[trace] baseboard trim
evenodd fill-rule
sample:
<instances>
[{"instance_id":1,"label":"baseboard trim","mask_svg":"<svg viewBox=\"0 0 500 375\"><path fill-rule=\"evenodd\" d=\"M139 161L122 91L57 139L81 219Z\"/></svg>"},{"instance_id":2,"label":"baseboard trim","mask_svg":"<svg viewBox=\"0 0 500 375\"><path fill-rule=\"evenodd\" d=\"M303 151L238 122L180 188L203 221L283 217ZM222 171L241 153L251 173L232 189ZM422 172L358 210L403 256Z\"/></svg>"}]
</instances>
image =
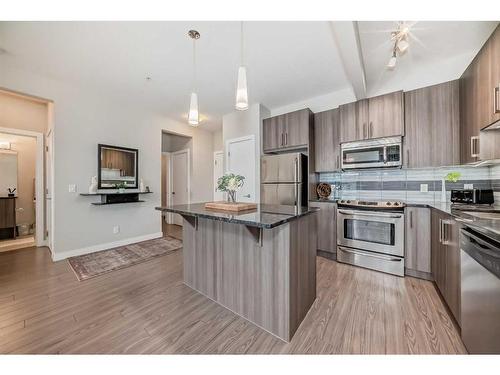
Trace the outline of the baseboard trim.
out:
<instances>
[{"instance_id":1,"label":"baseboard trim","mask_svg":"<svg viewBox=\"0 0 500 375\"><path fill-rule=\"evenodd\" d=\"M82 255L113 248L153 239L160 238L163 236L163 232L157 232L141 236L133 237L112 242L76 249L59 253L52 252L52 261L59 261L70 257Z\"/></svg>"},{"instance_id":2,"label":"baseboard trim","mask_svg":"<svg viewBox=\"0 0 500 375\"><path fill-rule=\"evenodd\" d=\"M337 257L336 252L329 252L318 249L317 250L317 255L322 257L328 259L336 261L337 259Z\"/></svg>"}]
</instances>

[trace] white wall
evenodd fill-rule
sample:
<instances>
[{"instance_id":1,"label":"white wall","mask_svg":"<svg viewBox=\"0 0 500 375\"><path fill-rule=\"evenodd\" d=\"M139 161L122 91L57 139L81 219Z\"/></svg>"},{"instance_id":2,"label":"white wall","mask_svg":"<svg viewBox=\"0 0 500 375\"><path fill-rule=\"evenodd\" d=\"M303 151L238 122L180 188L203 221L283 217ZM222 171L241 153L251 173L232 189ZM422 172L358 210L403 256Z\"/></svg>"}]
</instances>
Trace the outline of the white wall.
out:
<instances>
[{"instance_id":1,"label":"white wall","mask_svg":"<svg viewBox=\"0 0 500 375\"><path fill-rule=\"evenodd\" d=\"M270 116L275 116L306 108L310 108L312 112L316 113L336 108L340 105L356 101L356 97L352 88L347 88L311 98L298 102L275 108L271 108Z\"/></svg>"},{"instance_id":2,"label":"white wall","mask_svg":"<svg viewBox=\"0 0 500 375\"><path fill-rule=\"evenodd\" d=\"M60 259L77 254L99 250L115 245L158 236L161 232L160 212L154 210L160 203L161 150L161 132L165 130L192 137L193 143L192 202L212 200L212 163L213 147L212 133L149 112L137 107L135 102L118 102L94 89L85 87L77 87L34 74L0 65L0 87L54 100L54 155L55 159L54 182L54 233L53 258ZM139 175L154 193L145 197L146 203L116 205L99 207L89 204L97 199L68 192L68 184L76 184L78 193L87 191L91 176L97 173L97 143L106 143L139 149ZM120 234L112 234L113 225L120 225Z\"/></svg>"},{"instance_id":3,"label":"white wall","mask_svg":"<svg viewBox=\"0 0 500 375\"><path fill-rule=\"evenodd\" d=\"M223 140L222 129L221 129L214 132L213 133L213 145L214 151L222 151L224 148L223 144Z\"/></svg>"},{"instance_id":4,"label":"white wall","mask_svg":"<svg viewBox=\"0 0 500 375\"><path fill-rule=\"evenodd\" d=\"M244 111L236 111L223 116L222 137L225 156L227 154L226 143L228 140L251 135L255 135L255 158L256 174L255 178L256 184L256 202L260 202L260 159L262 147L261 130L263 118L270 117L270 111L262 105L257 103L250 106L248 110ZM226 157L224 159L226 163Z\"/></svg>"}]
</instances>

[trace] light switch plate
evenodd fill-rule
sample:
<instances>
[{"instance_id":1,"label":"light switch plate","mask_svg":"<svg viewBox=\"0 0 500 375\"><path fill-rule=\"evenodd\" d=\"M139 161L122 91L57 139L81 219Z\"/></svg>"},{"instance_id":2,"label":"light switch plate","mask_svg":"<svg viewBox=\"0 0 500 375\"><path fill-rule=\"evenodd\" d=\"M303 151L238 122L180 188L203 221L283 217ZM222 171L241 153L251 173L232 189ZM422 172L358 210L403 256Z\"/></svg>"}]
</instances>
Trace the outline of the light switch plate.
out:
<instances>
[{"instance_id":1,"label":"light switch plate","mask_svg":"<svg viewBox=\"0 0 500 375\"><path fill-rule=\"evenodd\" d=\"M428 184L420 184L420 192L424 192L424 193L428 192Z\"/></svg>"},{"instance_id":2,"label":"light switch plate","mask_svg":"<svg viewBox=\"0 0 500 375\"><path fill-rule=\"evenodd\" d=\"M473 184L464 184L464 189L473 189Z\"/></svg>"},{"instance_id":3,"label":"light switch plate","mask_svg":"<svg viewBox=\"0 0 500 375\"><path fill-rule=\"evenodd\" d=\"M74 184L69 184L69 185L68 189L70 193L75 193L76 191L76 185Z\"/></svg>"}]
</instances>

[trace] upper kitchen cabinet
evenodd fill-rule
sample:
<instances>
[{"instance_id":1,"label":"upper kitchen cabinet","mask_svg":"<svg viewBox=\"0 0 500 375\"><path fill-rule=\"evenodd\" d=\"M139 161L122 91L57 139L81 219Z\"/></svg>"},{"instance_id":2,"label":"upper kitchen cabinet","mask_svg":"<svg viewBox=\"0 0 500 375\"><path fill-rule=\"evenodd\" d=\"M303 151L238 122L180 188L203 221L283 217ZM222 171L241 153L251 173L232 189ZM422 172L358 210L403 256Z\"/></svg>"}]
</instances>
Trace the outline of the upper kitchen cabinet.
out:
<instances>
[{"instance_id":1,"label":"upper kitchen cabinet","mask_svg":"<svg viewBox=\"0 0 500 375\"><path fill-rule=\"evenodd\" d=\"M337 107L337 109L330 110L314 114L314 136L315 168L315 172L328 172L340 169L340 111Z\"/></svg>"},{"instance_id":2,"label":"upper kitchen cabinet","mask_svg":"<svg viewBox=\"0 0 500 375\"><path fill-rule=\"evenodd\" d=\"M269 118L263 120L263 146L264 152L269 152L278 151L282 149L292 149L308 147L313 123L313 115L309 108Z\"/></svg>"},{"instance_id":3,"label":"upper kitchen cabinet","mask_svg":"<svg viewBox=\"0 0 500 375\"><path fill-rule=\"evenodd\" d=\"M347 142L375 138L403 135L404 131L403 100L403 92L400 91L388 94L358 101L354 103L350 103L340 106L341 142Z\"/></svg>"},{"instance_id":4,"label":"upper kitchen cabinet","mask_svg":"<svg viewBox=\"0 0 500 375\"><path fill-rule=\"evenodd\" d=\"M500 130L481 132L490 125L500 120L500 25L496 29L464 72L460 80L461 141L461 162L466 163L489 159L500 158L500 148L496 147L500 141Z\"/></svg>"},{"instance_id":5,"label":"upper kitchen cabinet","mask_svg":"<svg viewBox=\"0 0 500 375\"><path fill-rule=\"evenodd\" d=\"M404 131L403 100L403 91L399 91L388 94L375 97L368 99L369 119L367 132L368 134L368 138L376 138L403 135Z\"/></svg>"},{"instance_id":6,"label":"upper kitchen cabinet","mask_svg":"<svg viewBox=\"0 0 500 375\"><path fill-rule=\"evenodd\" d=\"M368 134L367 132L368 120L368 100L364 99L359 101L342 105L339 107L340 127L340 135L341 143L367 139Z\"/></svg>"},{"instance_id":7,"label":"upper kitchen cabinet","mask_svg":"<svg viewBox=\"0 0 500 375\"><path fill-rule=\"evenodd\" d=\"M403 142L404 150L404 166L408 168L434 167L456 165L460 163L460 138L459 81L457 80L411 91L404 93L405 135Z\"/></svg>"}]
</instances>

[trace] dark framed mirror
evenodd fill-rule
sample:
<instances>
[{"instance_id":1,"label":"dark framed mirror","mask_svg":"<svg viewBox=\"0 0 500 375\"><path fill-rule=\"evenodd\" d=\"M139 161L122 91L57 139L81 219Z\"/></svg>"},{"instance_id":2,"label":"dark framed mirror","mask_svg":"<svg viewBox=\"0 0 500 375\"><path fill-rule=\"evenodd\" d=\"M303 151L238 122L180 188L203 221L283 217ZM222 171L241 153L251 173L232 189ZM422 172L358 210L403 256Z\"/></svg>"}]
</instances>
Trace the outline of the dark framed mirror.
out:
<instances>
[{"instance_id":1,"label":"dark framed mirror","mask_svg":"<svg viewBox=\"0 0 500 375\"><path fill-rule=\"evenodd\" d=\"M138 189L138 149L127 148L102 144L98 144L98 189Z\"/></svg>"}]
</instances>

